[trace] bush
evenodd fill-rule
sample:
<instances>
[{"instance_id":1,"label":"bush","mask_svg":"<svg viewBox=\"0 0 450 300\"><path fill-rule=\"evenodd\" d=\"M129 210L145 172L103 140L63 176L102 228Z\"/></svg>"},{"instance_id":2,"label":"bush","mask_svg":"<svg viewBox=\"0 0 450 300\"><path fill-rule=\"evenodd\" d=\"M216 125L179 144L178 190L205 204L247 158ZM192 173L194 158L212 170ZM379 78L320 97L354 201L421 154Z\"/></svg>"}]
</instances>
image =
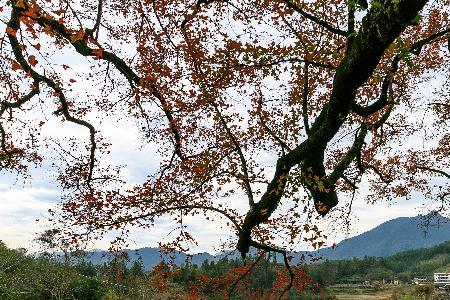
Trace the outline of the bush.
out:
<instances>
[{"instance_id":1,"label":"bush","mask_svg":"<svg viewBox=\"0 0 450 300\"><path fill-rule=\"evenodd\" d=\"M69 292L75 299L84 300L101 300L104 296L106 294L107 290L100 280L94 278L90 278L82 276L76 276L72 281L69 288L70 292Z\"/></svg>"}]
</instances>

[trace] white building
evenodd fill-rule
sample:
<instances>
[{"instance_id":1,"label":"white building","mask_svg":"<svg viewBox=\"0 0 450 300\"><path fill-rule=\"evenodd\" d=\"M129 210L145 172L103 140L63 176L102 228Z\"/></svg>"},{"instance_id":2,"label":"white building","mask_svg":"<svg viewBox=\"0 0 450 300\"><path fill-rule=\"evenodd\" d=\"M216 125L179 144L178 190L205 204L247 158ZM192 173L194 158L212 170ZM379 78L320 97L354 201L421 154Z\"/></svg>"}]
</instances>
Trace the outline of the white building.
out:
<instances>
[{"instance_id":1,"label":"white building","mask_svg":"<svg viewBox=\"0 0 450 300\"><path fill-rule=\"evenodd\" d=\"M426 277L422 276L417 276L419 277L415 277L413 280L413 283L417 285L419 285L426 284L427 282L427 281Z\"/></svg>"},{"instance_id":2,"label":"white building","mask_svg":"<svg viewBox=\"0 0 450 300\"><path fill-rule=\"evenodd\" d=\"M434 284L437 285L442 286L450 284L450 273L434 273Z\"/></svg>"}]
</instances>

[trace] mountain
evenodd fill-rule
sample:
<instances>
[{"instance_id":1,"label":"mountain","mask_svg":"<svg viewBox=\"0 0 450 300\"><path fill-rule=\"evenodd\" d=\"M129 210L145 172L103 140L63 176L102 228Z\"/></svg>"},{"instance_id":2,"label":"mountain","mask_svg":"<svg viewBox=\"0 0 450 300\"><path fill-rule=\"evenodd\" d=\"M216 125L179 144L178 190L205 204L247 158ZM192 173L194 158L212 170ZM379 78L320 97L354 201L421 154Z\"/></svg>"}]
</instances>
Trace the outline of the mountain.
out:
<instances>
[{"instance_id":1,"label":"mountain","mask_svg":"<svg viewBox=\"0 0 450 300\"><path fill-rule=\"evenodd\" d=\"M442 216L438 215L434 217L420 215L415 217L402 217L391 220L381 224L373 229L354 237L343 240L334 249L330 248L324 248L317 251L309 252L309 254L331 260L337 260L368 257L385 257L403 251L424 248L428 248L450 240L450 220ZM144 268L148 270L163 260L168 261L169 257L165 256L161 256L158 248L142 248L134 250L124 250L128 255L130 265L141 257ZM214 255L205 252L192 255L191 264L201 265L205 261L216 261L224 257L232 259L240 258L235 251L227 251ZM87 253L85 259L95 264L103 264L112 259L112 255L105 251L93 251ZM187 253L177 252L173 254L175 264L183 264L186 260ZM295 258L291 261L296 264L300 259L300 255L306 252L291 254ZM277 261L282 261L281 256Z\"/></svg>"},{"instance_id":2,"label":"mountain","mask_svg":"<svg viewBox=\"0 0 450 300\"><path fill-rule=\"evenodd\" d=\"M149 270L162 261L169 261L173 256L173 262L178 265L180 265L186 262L187 254L182 252L176 252L169 255L161 254L160 249L156 248L145 247L134 250L126 249L121 252L126 252L128 259L128 266L130 266L136 261L141 260L145 269ZM102 265L112 260L114 256L110 253L102 250L92 251L86 252L82 259L90 262L96 265ZM205 252L192 255L191 262L193 264L201 265L205 261L219 260L219 258L208 253Z\"/></svg>"},{"instance_id":3,"label":"mountain","mask_svg":"<svg viewBox=\"0 0 450 300\"><path fill-rule=\"evenodd\" d=\"M415 217L401 217L385 222L371 230L354 237L346 239L337 244L336 249L328 248L321 249L315 252L327 259L334 260L338 259L361 258L365 256L376 257L385 257L403 251L430 247L450 240L450 220L440 215L432 216L429 215L425 216L420 215Z\"/></svg>"}]
</instances>

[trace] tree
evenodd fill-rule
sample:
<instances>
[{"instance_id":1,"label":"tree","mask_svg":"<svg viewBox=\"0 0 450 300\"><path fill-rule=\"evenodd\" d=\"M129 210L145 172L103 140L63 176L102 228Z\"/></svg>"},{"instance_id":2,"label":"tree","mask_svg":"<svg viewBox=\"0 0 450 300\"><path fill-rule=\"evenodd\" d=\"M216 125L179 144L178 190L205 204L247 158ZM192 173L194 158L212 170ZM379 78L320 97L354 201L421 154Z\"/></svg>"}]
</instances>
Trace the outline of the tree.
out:
<instances>
[{"instance_id":1,"label":"tree","mask_svg":"<svg viewBox=\"0 0 450 300\"><path fill-rule=\"evenodd\" d=\"M2 8L2 17L7 25L2 45L1 159L4 169L24 173L31 162L39 163L45 156L42 148L51 144L39 139L38 133L45 125L38 113L42 101L54 105L54 115L64 121L73 123L90 134L85 144L78 139L53 143L61 159L59 181L65 193L60 219L82 231L102 233L112 229L123 229L117 243L125 240L130 225L150 227L158 217L169 214L180 228L180 235L168 247L184 245L193 239L183 224L183 216L226 218L236 236L235 247L245 258L251 247L283 254L285 264L289 267L285 249L304 237L316 248L324 244L324 238L318 229L310 224L311 218L326 215L342 201L341 209L351 210L353 196L362 183L370 187L369 201L406 197L417 191L438 200L437 209L444 210L449 193L448 184L435 184L436 177L449 178L448 167L449 134L446 129L449 104L448 75L449 1L395 0L351 1L298 1L290 0L222 1L206 0L104 1L92 2L14 0ZM158 143L158 156L163 157L158 170L148 176L148 180L131 188L120 180L120 169L107 163L108 145L91 121L94 115L102 120L118 113L133 118L143 133L143 142ZM75 65L52 63L52 53L70 53L89 59L93 70L75 79L65 75ZM416 96L422 83L430 84L429 74L441 74L440 88L433 94ZM77 81L100 86L98 93L84 99L82 91L70 89ZM18 112L25 109L32 111L37 120L30 121ZM281 234L286 243L275 243L274 237ZM233 204L246 201L245 212ZM420 138L426 146L420 148L415 141ZM84 236L74 235L73 242Z\"/></svg>"},{"instance_id":2,"label":"tree","mask_svg":"<svg viewBox=\"0 0 450 300\"><path fill-rule=\"evenodd\" d=\"M145 269L141 257L139 257L138 260L134 261L131 267L130 268L130 274L131 274L136 277L144 277L145 275Z\"/></svg>"}]
</instances>

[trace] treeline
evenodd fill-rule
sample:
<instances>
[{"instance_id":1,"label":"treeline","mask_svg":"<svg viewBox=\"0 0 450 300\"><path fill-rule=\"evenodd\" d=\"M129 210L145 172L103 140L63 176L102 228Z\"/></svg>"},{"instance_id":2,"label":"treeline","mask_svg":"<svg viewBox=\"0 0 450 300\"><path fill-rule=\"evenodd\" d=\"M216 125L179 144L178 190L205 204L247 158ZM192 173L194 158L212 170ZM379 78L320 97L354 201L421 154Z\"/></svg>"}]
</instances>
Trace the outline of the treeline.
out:
<instances>
[{"instance_id":1,"label":"treeline","mask_svg":"<svg viewBox=\"0 0 450 300\"><path fill-rule=\"evenodd\" d=\"M9 250L0 240L0 300L29 300L71 299L95 300L138 299L166 300L173 299L197 299L220 300L230 297L235 300L252 299L270 299L281 292L286 286L289 280L286 268L268 252L260 258L252 257L244 264L241 260L223 259L216 261L205 261L201 265L187 264L180 267L167 265L162 263L154 268L151 272L145 271L141 260L134 261L131 265L126 256L116 256L108 263L102 266L94 265L80 255L73 260L74 256L64 259L50 255L28 256L25 250ZM319 299L335 299L327 291L327 287L340 283L353 283L367 280L388 279L397 279L404 283L409 283L416 276L427 276L431 280L434 272L445 271L450 264L450 241L434 247L404 252L385 258L366 257L361 259L329 261L301 266L292 266L297 276L293 288L285 295L294 300Z\"/></svg>"},{"instance_id":2,"label":"treeline","mask_svg":"<svg viewBox=\"0 0 450 300\"><path fill-rule=\"evenodd\" d=\"M247 271L257 257L250 258L245 266L242 261L224 258L216 262L205 261L202 265L186 265L179 267L161 263L155 267L150 272L145 270L141 260L130 263L126 256L116 256L107 264L101 266L95 265L84 259L82 255L71 255L65 259L48 254L33 256L27 255L25 250L16 250L8 249L0 240L0 299L5 300L75 300L128 300L138 299L165 300L198 299L219 300L228 299L228 291L232 288L231 299L235 300L254 299L275 299L273 295L278 295L286 286L287 272L283 266L274 262L270 255L266 253L243 279L238 281ZM291 299L298 300L321 299L332 299L327 296L320 297L310 284L308 275L304 274L294 283L294 287L286 295Z\"/></svg>"},{"instance_id":3,"label":"treeline","mask_svg":"<svg viewBox=\"0 0 450 300\"><path fill-rule=\"evenodd\" d=\"M100 299L106 294L107 290L100 280L92 277L84 276L84 273L96 276L98 271L94 266L88 265L80 265L80 270L74 267L70 267L64 264L51 261L49 256L44 256L36 258L25 255L25 250L12 250L7 248L4 244L0 242L0 299L8 300L19 299L66 299L71 296L77 299Z\"/></svg>"},{"instance_id":4,"label":"treeline","mask_svg":"<svg viewBox=\"0 0 450 300\"><path fill-rule=\"evenodd\" d=\"M228 299L241 300L252 299L256 300L271 299L277 299L289 283L289 273L284 264L280 264L272 253L266 253L258 259L259 256L249 256L245 264L239 259L231 259L223 258L217 261L205 261L200 265L193 264L181 266L178 274L174 281L188 290L194 290L198 291L200 295L205 296L209 300L221 300ZM292 288L284 294L284 299L299 300L323 300L336 299L327 290L312 281L310 276L306 272L306 266L302 265L292 267L295 278ZM244 279L239 275L248 272ZM230 289L234 292L229 293Z\"/></svg>"},{"instance_id":5,"label":"treeline","mask_svg":"<svg viewBox=\"0 0 450 300\"><path fill-rule=\"evenodd\" d=\"M385 258L366 257L362 259L326 261L318 264L313 264L308 266L308 272L311 276L314 282L324 285L332 285L338 283L343 283L363 281L367 280L371 281L381 279L397 279L404 283L409 283L417 276L426 276L431 283L434 272L449 271L450 261L450 241L433 247L401 252Z\"/></svg>"},{"instance_id":6,"label":"treeline","mask_svg":"<svg viewBox=\"0 0 450 300\"><path fill-rule=\"evenodd\" d=\"M432 283L434 272L441 272L450 271L450 241L433 247L402 252L385 258L366 257L362 259L323 261L312 264L308 264L305 268L305 278L308 282L303 294L298 294L294 288L290 293L290 299L329 299L333 297L327 294L327 287L337 284L348 283L362 283L367 280L372 283L382 279L389 280L397 280L401 283L410 283L417 276L425 276ZM194 265L181 267L181 272L176 282L186 287L200 278L216 278L242 265L241 261L223 259L216 262L205 261L201 266ZM245 289L259 292L261 295L272 289L276 281L277 274L283 266L278 263L275 258L268 255L251 271L251 280L244 283ZM213 289L207 286L201 292L214 300L218 293Z\"/></svg>"},{"instance_id":7,"label":"treeline","mask_svg":"<svg viewBox=\"0 0 450 300\"><path fill-rule=\"evenodd\" d=\"M153 272L145 272L140 260L127 267L128 260L123 257L117 257L107 264L101 266L97 266L79 257L76 262L64 260L49 254L34 256L26 255L25 249L17 250L8 249L0 240L0 300L72 300L76 299L83 300L128 300L132 299L153 300L157 299L164 300L176 300L183 299L186 293L181 287L174 285L163 288L159 288L157 277Z\"/></svg>"}]
</instances>

